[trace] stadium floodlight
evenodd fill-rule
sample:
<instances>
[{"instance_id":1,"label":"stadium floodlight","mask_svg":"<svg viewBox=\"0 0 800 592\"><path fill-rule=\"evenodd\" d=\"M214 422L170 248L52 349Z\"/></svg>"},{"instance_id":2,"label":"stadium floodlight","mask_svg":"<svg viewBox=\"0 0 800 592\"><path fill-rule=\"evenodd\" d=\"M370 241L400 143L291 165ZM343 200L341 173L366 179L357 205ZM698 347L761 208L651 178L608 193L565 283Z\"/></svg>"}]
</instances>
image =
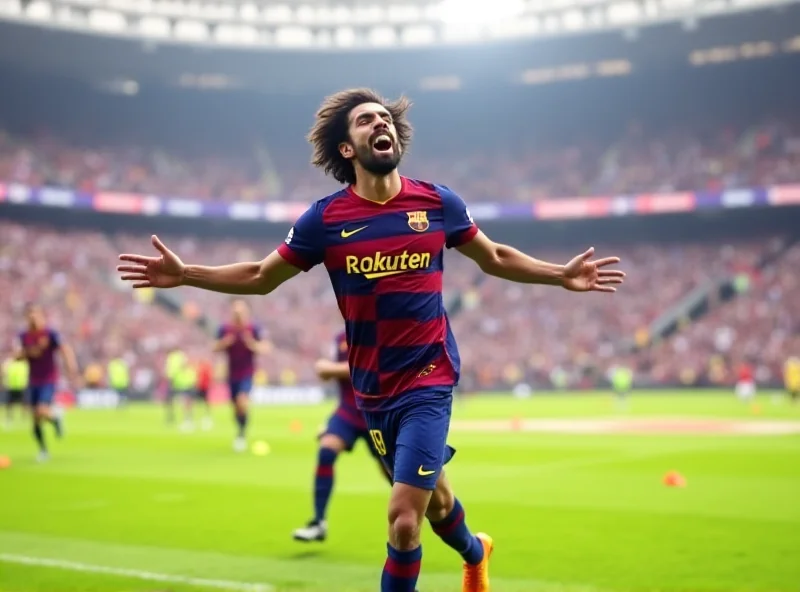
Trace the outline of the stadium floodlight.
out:
<instances>
[{"instance_id":1,"label":"stadium floodlight","mask_svg":"<svg viewBox=\"0 0 800 592\"><path fill-rule=\"evenodd\" d=\"M464 24L488 24L517 18L525 12L525 4L523 0L443 0L438 6L436 11L440 20L449 26Z\"/></svg>"}]
</instances>

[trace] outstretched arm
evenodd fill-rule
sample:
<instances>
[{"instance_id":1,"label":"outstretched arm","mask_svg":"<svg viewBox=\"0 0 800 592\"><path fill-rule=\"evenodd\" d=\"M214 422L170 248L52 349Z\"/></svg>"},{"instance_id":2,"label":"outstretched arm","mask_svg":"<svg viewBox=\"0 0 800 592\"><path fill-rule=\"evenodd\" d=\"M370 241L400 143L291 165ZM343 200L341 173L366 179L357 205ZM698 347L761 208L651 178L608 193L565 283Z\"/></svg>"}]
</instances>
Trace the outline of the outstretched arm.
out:
<instances>
[{"instance_id":1,"label":"outstretched arm","mask_svg":"<svg viewBox=\"0 0 800 592\"><path fill-rule=\"evenodd\" d=\"M616 292L614 285L623 283L625 275L621 270L606 270L601 268L621 261L616 257L608 257L594 261L590 260L595 251L592 247L564 265L549 263L531 257L510 246L493 242L479 230L473 239L457 248L461 253L475 261L484 272L490 275L518 283L529 283L561 286L572 291L587 291Z\"/></svg>"},{"instance_id":2,"label":"outstretched arm","mask_svg":"<svg viewBox=\"0 0 800 592\"><path fill-rule=\"evenodd\" d=\"M154 235L152 239L153 246L159 251L160 256L154 257L131 254L120 255L119 259L129 263L117 267L123 280L133 282L133 288L170 288L185 285L212 291L238 295L267 294L271 292L284 282L298 274L301 270L289 263L275 251L259 262L248 262L219 266L186 265Z\"/></svg>"},{"instance_id":3,"label":"outstretched arm","mask_svg":"<svg viewBox=\"0 0 800 592\"><path fill-rule=\"evenodd\" d=\"M341 362L324 359L319 359L315 365L315 371L321 380L331 380L333 379L342 380L350 378L350 373L349 364L346 362Z\"/></svg>"}]
</instances>

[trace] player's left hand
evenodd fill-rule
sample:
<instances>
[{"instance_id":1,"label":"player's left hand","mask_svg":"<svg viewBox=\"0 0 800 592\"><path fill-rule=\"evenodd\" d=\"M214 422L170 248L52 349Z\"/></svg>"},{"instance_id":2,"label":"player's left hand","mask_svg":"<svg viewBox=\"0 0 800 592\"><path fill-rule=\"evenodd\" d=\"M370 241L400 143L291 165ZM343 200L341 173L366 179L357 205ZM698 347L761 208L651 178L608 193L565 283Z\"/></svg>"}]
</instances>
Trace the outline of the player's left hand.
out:
<instances>
[{"instance_id":1,"label":"player's left hand","mask_svg":"<svg viewBox=\"0 0 800 592\"><path fill-rule=\"evenodd\" d=\"M319 359L315 364L314 368L317 375L321 380L328 380L331 376L331 372L333 364L330 360L324 359Z\"/></svg>"},{"instance_id":2,"label":"player's left hand","mask_svg":"<svg viewBox=\"0 0 800 592\"><path fill-rule=\"evenodd\" d=\"M591 258L594 253L594 246L574 258L565 265L564 270L563 287L571 291L581 292L594 291L611 293L616 292L616 285L622 284L626 274L620 270L608 270L603 268L620 262L620 257L608 257L592 261Z\"/></svg>"}]
</instances>

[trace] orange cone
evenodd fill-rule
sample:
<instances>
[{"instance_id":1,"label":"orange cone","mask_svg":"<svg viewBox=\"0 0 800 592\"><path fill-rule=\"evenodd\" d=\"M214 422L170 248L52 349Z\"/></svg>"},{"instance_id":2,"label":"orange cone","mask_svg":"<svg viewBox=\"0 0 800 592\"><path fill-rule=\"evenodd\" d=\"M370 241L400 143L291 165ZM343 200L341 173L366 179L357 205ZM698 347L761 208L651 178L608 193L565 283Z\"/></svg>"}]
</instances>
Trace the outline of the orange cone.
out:
<instances>
[{"instance_id":1,"label":"orange cone","mask_svg":"<svg viewBox=\"0 0 800 592\"><path fill-rule=\"evenodd\" d=\"M511 424L511 429L514 431L521 431L523 426L523 423L521 418L520 417L516 417L512 419Z\"/></svg>"},{"instance_id":2,"label":"orange cone","mask_svg":"<svg viewBox=\"0 0 800 592\"><path fill-rule=\"evenodd\" d=\"M2 455L1 457L0 455L0 469L6 469L10 467L11 465L11 459L7 456Z\"/></svg>"},{"instance_id":3,"label":"orange cone","mask_svg":"<svg viewBox=\"0 0 800 592\"><path fill-rule=\"evenodd\" d=\"M664 485L668 487L685 487L686 483L685 479L679 472L675 471L670 471L664 476L663 481Z\"/></svg>"},{"instance_id":4,"label":"orange cone","mask_svg":"<svg viewBox=\"0 0 800 592\"><path fill-rule=\"evenodd\" d=\"M294 433L298 433L302 432L303 428L303 427L302 423L298 420L295 419L290 422L290 431Z\"/></svg>"}]
</instances>

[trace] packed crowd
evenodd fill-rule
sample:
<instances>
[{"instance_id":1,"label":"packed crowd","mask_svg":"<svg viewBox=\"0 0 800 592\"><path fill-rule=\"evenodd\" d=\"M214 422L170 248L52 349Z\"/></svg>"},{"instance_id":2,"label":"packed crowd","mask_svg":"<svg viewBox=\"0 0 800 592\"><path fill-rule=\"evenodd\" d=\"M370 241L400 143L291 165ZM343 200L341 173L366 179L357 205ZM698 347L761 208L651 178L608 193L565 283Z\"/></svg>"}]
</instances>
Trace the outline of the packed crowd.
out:
<instances>
[{"instance_id":1,"label":"packed crowd","mask_svg":"<svg viewBox=\"0 0 800 592\"><path fill-rule=\"evenodd\" d=\"M463 147L475 144L453 138L450 146L433 148L420 142L410 154L404 172L418 178L442 180L472 200L522 202L546 198L737 188L800 182L800 127L799 122L766 120L755 124L723 127L710 131L676 125L662 132L633 123L616 138L575 138L566 143L537 141L534 130L520 129L515 140L489 150L470 152ZM57 135L41 133L23 138L0 131L0 181L73 188L88 192L111 191L222 201L257 201L284 200L310 202L337 189L336 183L308 166L309 146L267 146L261 142L229 147L195 145L182 149L122 142L118 144L69 141Z\"/></svg>"},{"instance_id":2,"label":"packed crowd","mask_svg":"<svg viewBox=\"0 0 800 592\"><path fill-rule=\"evenodd\" d=\"M800 246L791 247L774 265L760 269L761 257L775 247L776 237L723 242L601 246L599 253L620 253L629 280L617 294L578 295L543 286L512 285L483 275L471 261L455 253L446 254L445 292L447 305L460 302L451 322L462 353L464 389L468 391L531 385L535 388L550 388L557 372L564 387L595 386L610 366L622 363L633 367L640 384L731 384L740 363L753 364L761 382L776 381L786 356L800 353L800 281L793 272L800 264ZM5 295L0 316L0 334L11 339L22 323L21 310L28 300L43 303L53 324L76 349L80 365L103 364L113 356L123 355L133 367L133 386L144 390L158 386L166 352L178 346L194 358L210 358L214 331L203 331L195 321L206 317L212 330L227 319L230 297L183 287L167 293L180 303L180 313L168 312L147 290L133 293L116 279L114 270L117 252L149 250L146 236L80 231L59 231L46 227L0 222L0 289ZM249 298L254 317L271 349L259 361L262 379L271 384L314 384L313 361L329 354L333 335L343 326L323 268L318 268L280 287L272 296ZM734 277L739 294L728 302L715 302L708 313L666 339L631 355L629 346L649 344L651 324L693 290L711 286ZM186 260L214 264L262 258L265 245L233 240L211 240L162 236ZM534 256L562 262L574 253L563 250L537 251Z\"/></svg>"},{"instance_id":3,"label":"packed crowd","mask_svg":"<svg viewBox=\"0 0 800 592\"><path fill-rule=\"evenodd\" d=\"M148 301L148 294L132 294L128 288L115 283L114 264L117 252L104 234L99 232L57 230L51 227L29 226L0 220L0 291L3 295L0 317L0 333L3 337L0 357L5 358L10 352L18 332L24 330L24 309L27 302L41 303L47 313L48 321L74 349L83 370L93 364L105 365L112 357L123 356L132 367L132 386L146 389L156 386L166 353L177 345L199 355L195 344L203 344L206 339L198 328Z\"/></svg>"}]
</instances>

